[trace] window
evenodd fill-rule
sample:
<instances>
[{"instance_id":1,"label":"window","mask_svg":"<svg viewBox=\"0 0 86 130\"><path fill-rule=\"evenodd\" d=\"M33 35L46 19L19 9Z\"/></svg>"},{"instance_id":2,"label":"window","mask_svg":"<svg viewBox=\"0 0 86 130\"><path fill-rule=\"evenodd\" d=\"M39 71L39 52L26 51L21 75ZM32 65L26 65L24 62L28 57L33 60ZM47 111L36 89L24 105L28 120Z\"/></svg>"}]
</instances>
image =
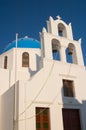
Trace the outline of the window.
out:
<instances>
[{"instance_id":1,"label":"window","mask_svg":"<svg viewBox=\"0 0 86 130\"><path fill-rule=\"evenodd\" d=\"M71 52L69 52L69 48L66 48L66 52L65 50L66 56L66 60L67 62L72 64L73 62L72 56L73 58L73 56ZM70 53L71 53L71 54L70 55Z\"/></svg>"},{"instance_id":2,"label":"window","mask_svg":"<svg viewBox=\"0 0 86 130\"><path fill-rule=\"evenodd\" d=\"M66 51L66 61L69 63L77 64L77 60L76 49L75 45L73 43L69 43L67 48L66 49L65 53Z\"/></svg>"},{"instance_id":3,"label":"window","mask_svg":"<svg viewBox=\"0 0 86 130\"><path fill-rule=\"evenodd\" d=\"M62 111L63 119L63 127L64 129L62 130L81 130L80 116L79 109L64 109L63 107Z\"/></svg>"},{"instance_id":4,"label":"window","mask_svg":"<svg viewBox=\"0 0 86 130\"><path fill-rule=\"evenodd\" d=\"M61 28L58 28L58 32L59 36L63 36L63 32Z\"/></svg>"},{"instance_id":5,"label":"window","mask_svg":"<svg viewBox=\"0 0 86 130\"><path fill-rule=\"evenodd\" d=\"M29 67L29 54L26 52L25 51L22 55L22 67Z\"/></svg>"},{"instance_id":6,"label":"window","mask_svg":"<svg viewBox=\"0 0 86 130\"><path fill-rule=\"evenodd\" d=\"M69 80L63 80L63 88L64 96L69 97L74 97L74 92L73 81Z\"/></svg>"},{"instance_id":7,"label":"window","mask_svg":"<svg viewBox=\"0 0 86 130\"><path fill-rule=\"evenodd\" d=\"M37 107L36 110L36 130L50 130L50 126L49 117L49 108L43 108Z\"/></svg>"},{"instance_id":8,"label":"window","mask_svg":"<svg viewBox=\"0 0 86 130\"><path fill-rule=\"evenodd\" d=\"M56 39L52 39L52 56L54 60L60 60L60 56L59 52L60 48L60 42Z\"/></svg>"},{"instance_id":9,"label":"window","mask_svg":"<svg viewBox=\"0 0 86 130\"><path fill-rule=\"evenodd\" d=\"M66 28L62 23L59 23L58 26L58 36L65 37L67 37L67 33Z\"/></svg>"},{"instance_id":10,"label":"window","mask_svg":"<svg viewBox=\"0 0 86 130\"><path fill-rule=\"evenodd\" d=\"M5 55L4 62L4 69L7 69L7 61L8 57L6 56Z\"/></svg>"}]
</instances>

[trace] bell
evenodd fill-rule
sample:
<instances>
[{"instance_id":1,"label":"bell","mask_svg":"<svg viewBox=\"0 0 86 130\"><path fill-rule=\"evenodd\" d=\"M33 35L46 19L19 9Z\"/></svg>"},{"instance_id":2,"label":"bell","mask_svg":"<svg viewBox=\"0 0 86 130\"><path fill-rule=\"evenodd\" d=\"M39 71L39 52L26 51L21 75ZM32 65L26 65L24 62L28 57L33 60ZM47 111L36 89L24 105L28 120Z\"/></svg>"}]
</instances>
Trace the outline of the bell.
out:
<instances>
[{"instance_id":1,"label":"bell","mask_svg":"<svg viewBox=\"0 0 86 130\"><path fill-rule=\"evenodd\" d=\"M53 44L52 48L53 52L58 52L59 50L59 46L57 44Z\"/></svg>"},{"instance_id":2,"label":"bell","mask_svg":"<svg viewBox=\"0 0 86 130\"><path fill-rule=\"evenodd\" d=\"M68 47L68 55L72 55L73 53L73 48L72 47Z\"/></svg>"}]
</instances>

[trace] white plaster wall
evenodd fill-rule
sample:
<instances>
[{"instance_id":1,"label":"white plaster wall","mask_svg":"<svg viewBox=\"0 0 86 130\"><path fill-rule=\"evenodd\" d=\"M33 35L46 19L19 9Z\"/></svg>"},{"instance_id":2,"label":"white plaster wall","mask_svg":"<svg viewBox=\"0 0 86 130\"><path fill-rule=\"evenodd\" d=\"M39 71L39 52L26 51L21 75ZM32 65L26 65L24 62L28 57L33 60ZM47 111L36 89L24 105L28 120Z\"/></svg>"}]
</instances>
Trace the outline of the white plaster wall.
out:
<instances>
[{"instance_id":1,"label":"white plaster wall","mask_svg":"<svg viewBox=\"0 0 86 130\"><path fill-rule=\"evenodd\" d=\"M15 79L16 81L21 80L28 80L30 77L30 73L29 75L30 71L29 73L28 69L25 71L20 71L16 72L16 79L15 78L15 71L6 69L0 69L0 84L1 82L0 89L0 95L4 94L5 92L9 90L9 88L13 86L15 82Z\"/></svg>"},{"instance_id":2,"label":"white plaster wall","mask_svg":"<svg viewBox=\"0 0 86 130\"><path fill-rule=\"evenodd\" d=\"M0 95L1 95L8 90L10 86L9 87L10 82L9 71L10 70L0 69Z\"/></svg>"},{"instance_id":3,"label":"white plaster wall","mask_svg":"<svg viewBox=\"0 0 86 130\"><path fill-rule=\"evenodd\" d=\"M8 60L7 69L11 69L12 70L13 69L14 71L15 67L15 58L17 62L17 68L20 72L21 69L23 71L28 70L24 67L22 67L22 53L24 52L28 52L30 57L30 66L31 70L36 71L37 69L37 63L36 65L37 61L40 61L40 58L41 54L40 49L33 49L29 48L31 49L23 48L16 48L18 49L15 48L13 49L12 49L0 55L0 67L3 68L4 68L4 57L7 56L8 56Z\"/></svg>"},{"instance_id":4,"label":"white plaster wall","mask_svg":"<svg viewBox=\"0 0 86 130\"><path fill-rule=\"evenodd\" d=\"M24 52L28 52L29 54L29 61L30 59L29 63L30 61L29 65L30 63L30 68L32 71L36 71L37 69L37 63L36 65L38 59L39 62L41 60L39 59L41 58L37 59L37 55L39 58L41 54L40 49L30 49L32 48L28 49L23 49L25 48L21 49L23 48L18 48L16 49L15 47L14 52L14 62L15 60L15 52L17 56L16 55L17 63L17 70L20 71L25 71L28 69L26 67L22 67L22 55ZM14 64L15 66L15 61Z\"/></svg>"},{"instance_id":5,"label":"white plaster wall","mask_svg":"<svg viewBox=\"0 0 86 130\"><path fill-rule=\"evenodd\" d=\"M3 93L12 86L15 82L15 80L27 80L38 71L41 67L40 65L41 59L40 54L41 56L40 49L28 49L16 48L18 49L14 48L16 49L12 49L6 52L1 55L0 56L0 69L1 67L0 72L1 77L0 79L1 85L0 92L0 96ZM24 52L28 52L30 56L30 66L29 68L25 67L22 67L22 53ZM6 56L8 57L7 68L8 69L4 69L4 57ZM16 62L16 67L15 66L15 60ZM16 69L16 71L14 70ZM15 75L16 72L16 76Z\"/></svg>"},{"instance_id":6,"label":"white plaster wall","mask_svg":"<svg viewBox=\"0 0 86 130\"><path fill-rule=\"evenodd\" d=\"M7 56L8 58L7 68L11 70L13 69L13 49L10 50L0 55L0 68L4 68L4 57Z\"/></svg>"},{"instance_id":7,"label":"white plaster wall","mask_svg":"<svg viewBox=\"0 0 86 130\"><path fill-rule=\"evenodd\" d=\"M0 97L0 130L1 130L2 119L1 114L1 95Z\"/></svg>"},{"instance_id":8,"label":"white plaster wall","mask_svg":"<svg viewBox=\"0 0 86 130\"><path fill-rule=\"evenodd\" d=\"M85 126L83 126L83 121L86 120L86 117L84 116L85 108L86 110L86 105L83 105L83 100L86 100L85 87L86 82L85 78L86 76L86 72L85 67L78 66L76 65L72 65L67 63L63 63L58 61L53 61L48 59L44 59L44 68L39 71L35 76L28 81L20 81L19 84L20 88L19 86L19 130L28 130L28 128L35 130L36 129L35 110L36 107L49 107L50 109L50 114L51 130L56 130L54 129L60 130L58 129L63 130L62 107L63 108L69 108L76 109L80 109L81 113L83 113L81 118L82 120L82 124L81 124L83 128L82 130L85 130ZM75 93L75 97L73 98L69 97L69 98L63 96L62 83L62 79L66 79L73 80L74 82Z\"/></svg>"},{"instance_id":9,"label":"white plaster wall","mask_svg":"<svg viewBox=\"0 0 86 130\"><path fill-rule=\"evenodd\" d=\"M40 49L30 49L32 48L28 49L24 49L18 48L14 50L14 71L15 69L15 60L16 58L16 63L17 75L17 79L24 80L28 80L30 77L31 76L37 71L40 69L40 63L41 59L40 54L41 56ZM27 67L22 67L22 55L24 52L28 52L29 54L29 61L30 59L29 64L29 68Z\"/></svg>"},{"instance_id":10,"label":"white plaster wall","mask_svg":"<svg viewBox=\"0 0 86 130\"><path fill-rule=\"evenodd\" d=\"M18 123L19 124L18 127L19 125L18 130L21 130L19 129L24 130L26 129L26 118L25 120L26 116L26 109L25 111L26 105L26 85L25 81L20 81L19 84L19 116L18 120L19 118Z\"/></svg>"},{"instance_id":11,"label":"white plaster wall","mask_svg":"<svg viewBox=\"0 0 86 130\"><path fill-rule=\"evenodd\" d=\"M13 130L13 123L14 109L14 89L12 86L12 88L5 92L1 97L1 129L0 130Z\"/></svg>"}]
</instances>

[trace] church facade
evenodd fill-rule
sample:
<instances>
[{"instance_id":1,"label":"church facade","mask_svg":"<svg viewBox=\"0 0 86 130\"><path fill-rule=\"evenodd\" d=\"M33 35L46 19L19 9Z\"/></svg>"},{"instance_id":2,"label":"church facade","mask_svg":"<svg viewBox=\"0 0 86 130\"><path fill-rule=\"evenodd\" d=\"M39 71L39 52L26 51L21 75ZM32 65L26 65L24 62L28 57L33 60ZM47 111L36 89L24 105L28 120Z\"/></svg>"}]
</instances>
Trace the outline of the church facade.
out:
<instances>
[{"instance_id":1,"label":"church facade","mask_svg":"<svg viewBox=\"0 0 86 130\"><path fill-rule=\"evenodd\" d=\"M73 39L73 36L71 23L67 24L58 16L55 21L51 16L47 22L47 29L43 28L40 34L40 42L32 38L26 36L23 38L18 38L18 35L16 35L16 40L9 44L8 45L0 56L0 84L1 82L0 89L0 130L86 130L86 86L85 88L86 82L86 69L84 65L83 56L81 46L81 38L77 41Z\"/></svg>"}]
</instances>

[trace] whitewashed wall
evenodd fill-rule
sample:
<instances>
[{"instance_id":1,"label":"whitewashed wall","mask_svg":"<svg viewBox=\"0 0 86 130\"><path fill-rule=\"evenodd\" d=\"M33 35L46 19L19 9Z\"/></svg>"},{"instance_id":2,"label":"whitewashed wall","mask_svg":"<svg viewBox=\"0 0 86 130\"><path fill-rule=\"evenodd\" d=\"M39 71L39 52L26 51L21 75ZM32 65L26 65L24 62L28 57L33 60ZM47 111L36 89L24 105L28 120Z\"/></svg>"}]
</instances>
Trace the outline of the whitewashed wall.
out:
<instances>
[{"instance_id":1,"label":"whitewashed wall","mask_svg":"<svg viewBox=\"0 0 86 130\"><path fill-rule=\"evenodd\" d=\"M14 111L14 87L11 87L9 90L4 93L1 97L1 129L0 130L13 130L13 125Z\"/></svg>"},{"instance_id":2,"label":"whitewashed wall","mask_svg":"<svg viewBox=\"0 0 86 130\"><path fill-rule=\"evenodd\" d=\"M57 129L58 130L63 130L62 107L63 108L69 108L76 109L80 109L81 119L82 120L81 125L84 128L81 130L85 130L86 129L84 121L86 120L86 118L83 113L85 113L86 105L83 104L83 100L85 100L86 98L85 89L86 79L85 81L86 73L85 67L83 67L75 65L71 65L67 63L63 63L56 61L53 64L53 61L48 59L44 59L44 68L39 71L33 78L28 81L25 82L21 81L19 83L19 115L19 130L24 130L29 128L35 130L36 130L36 126L35 109L37 107L49 107L50 109L50 115L51 129L53 130ZM75 97L73 98L69 97L69 98L63 96L63 92L62 88L63 84L62 83L62 79L67 79L72 80L74 81ZM58 122L58 123L54 121L57 120Z\"/></svg>"}]
</instances>

